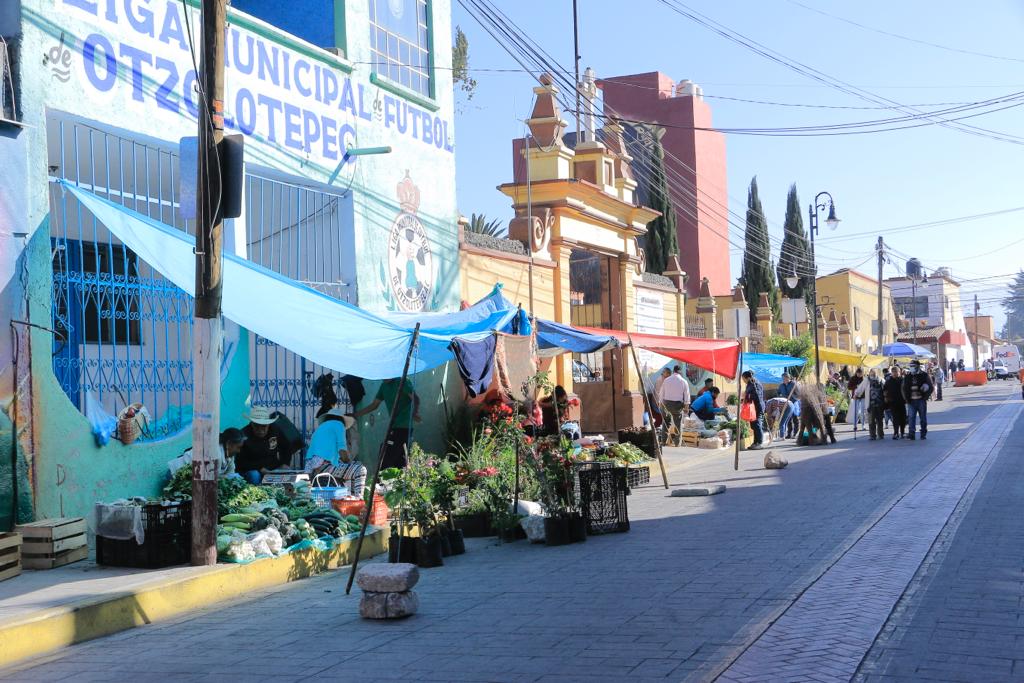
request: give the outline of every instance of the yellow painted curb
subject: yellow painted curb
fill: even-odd
[[[183,570],[188,576],[158,580],[130,591],[43,610],[0,626],[0,666],[6,666],[71,645],[168,618],[250,593],[255,590],[299,580],[335,568],[351,564],[355,554],[356,538],[343,541],[328,551],[307,549],[276,558],[261,559],[247,564],[224,564]],[[377,528],[367,532],[360,557],[367,558],[387,551],[386,530]]]

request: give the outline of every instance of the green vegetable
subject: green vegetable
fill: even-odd
[[[259,514],[238,513],[226,514],[220,518],[220,522],[251,522],[259,517]]]
[[[347,522],[356,524],[360,524],[360,521],[358,517],[354,515],[349,515],[344,518]]]

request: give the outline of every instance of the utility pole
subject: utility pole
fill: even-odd
[[[573,0],[573,24],[574,40],[575,102],[575,110],[577,142],[580,142],[581,128],[581,110],[580,77],[579,69],[580,61],[579,42],[578,21],[577,0]]]
[[[883,236],[879,236],[877,243],[878,265],[878,282],[877,305],[877,322],[878,326],[877,341],[877,347],[880,353],[884,342],[884,321],[883,313],[884,309],[883,304],[883,270],[885,257]]]
[[[223,228],[222,224],[224,109],[224,48],[226,0],[202,0],[202,55],[198,80],[200,104],[198,125],[196,267],[193,335],[193,492],[191,562],[197,566],[216,564],[217,484],[217,466],[220,413],[220,369],[223,341],[221,317]]]
[[[975,348],[974,352],[975,358],[975,370],[980,369],[981,365],[980,352],[980,343],[978,333],[978,326],[979,306],[977,293],[974,296],[974,342]]]

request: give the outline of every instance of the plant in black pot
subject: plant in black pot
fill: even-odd
[[[528,459],[537,480],[541,501],[546,514],[544,525],[546,544],[554,546],[583,541],[586,537],[585,524],[576,499],[575,486],[575,466],[579,459],[575,454],[570,442],[559,437],[539,441]]]
[[[465,553],[464,537],[462,531],[454,527],[454,510],[456,503],[456,498],[459,487],[456,477],[455,468],[446,460],[440,460],[436,464],[431,482],[432,498],[437,508],[441,519],[440,532],[442,540],[442,551],[445,556],[458,555]]]
[[[379,479],[385,490],[384,499],[392,513],[390,521],[389,563],[416,563],[416,538],[408,534],[410,524],[409,511],[410,507],[409,503],[412,496],[412,483],[405,470],[397,468],[389,468],[381,471]]]

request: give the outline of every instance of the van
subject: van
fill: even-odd
[[[1006,366],[1008,373],[1012,376],[1018,375],[1021,368],[1021,357],[1019,348],[1015,345],[1009,344],[998,345],[993,347],[992,356],[994,362],[1000,361]]]

